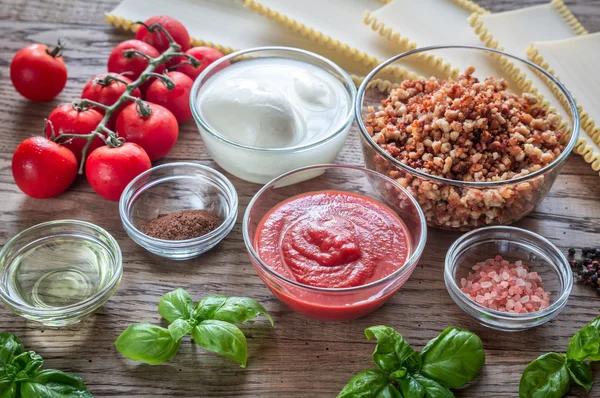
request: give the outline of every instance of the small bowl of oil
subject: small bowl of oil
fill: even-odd
[[[0,298],[9,309],[21,316],[48,326],[65,326],[81,321],[105,303],[117,288],[122,276],[122,259],[119,245],[113,237],[103,229],[91,223],[75,220],[57,220],[36,225],[19,233],[6,244],[0,252]]]

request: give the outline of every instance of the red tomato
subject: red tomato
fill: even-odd
[[[146,26],[151,27],[158,22],[171,36],[175,42],[181,46],[181,51],[186,52],[190,47],[191,40],[188,31],[180,22],[173,18],[168,16],[154,16],[145,21],[145,26],[141,24],[136,33],[135,38],[145,42],[153,46],[161,53],[167,50],[170,44],[170,43],[166,35],[160,31],[153,33],[149,32]]]
[[[75,155],[68,149],[44,137],[36,136],[24,140],[15,150],[12,160],[12,173],[18,187],[26,194],[35,198],[50,198],[58,195],[66,190],[73,182],[77,175],[78,165]]]
[[[113,76],[129,84],[132,80],[124,76],[113,73],[103,73],[105,74],[100,74],[91,79],[85,86],[80,97],[90,100],[109,106],[113,105],[121,96],[126,90],[126,85],[120,81],[110,80],[107,84],[106,79],[107,76]],[[130,101],[128,101],[116,110],[111,117],[108,128],[113,127],[120,112]],[[130,94],[134,97],[141,98],[141,93],[138,87]],[[104,114],[104,110],[100,108],[95,109],[103,114]]]
[[[60,54],[60,46],[51,50],[46,46],[42,44],[32,44],[18,51],[13,58],[10,65],[10,74],[11,80],[16,90],[22,95],[28,99],[35,101],[47,101],[52,99],[58,95],[66,85],[67,77],[67,71],[62,57]]]
[[[117,45],[110,54],[107,65],[109,72],[121,73],[130,72],[125,75],[132,80],[136,80],[149,65],[149,61],[142,56],[135,54],[129,57],[122,54],[124,50],[136,50],[153,58],[157,58],[160,54],[157,49],[146,43],[139,40],[127,40]],[[161,73],[164,69],[164,65],[160,64],[155,70],[155,73]]]
[[[137,176],[143,172],[151,168],[151,162],[145,151],[138,144],[127,142],[118,147],[102,146],[91,153],[86,162],[86,176],[90,184],[94,191],[107,200],[118,201],[125,187]]]
[[[200,66],[196,68],[189,64],[178,67],[177,70],[185,74],[193,80],[195,80],[200,73],[208,66],[218,59],[223,57],[223,53],[213,48],[209,47],[204,47],[195,47],[190,49],[185,53],[192,56],[201,62]],[[228,62],[224,62],[220,68],[222,68],[230,64]],[[184,59],[180,59],[180,63],[186,60]]]
[[[192,114],[189,102],[190,93],[193,82],[189,77],[182,73],[174,71],[167,74],[175,82],[175,88],[169,91],[166,86],[160,79],[156,79],[147,89],[145,99],[150,102],[164,107],[173,113],[179,123],[183,123],[192,118]]]
[[[83,135],[91,133],[96,128],[103,118],[102,114],[94,109],[81,110],[76,108],[73,104],[64,104],[52,111],[47,120],[46,129],[46,138],[52,138],[53,130],[55,135],[69,134],[74,134]],[[87,143],[86,139],[73,138],[70,142],[65,140],[61,145],[71,150],[74,154],[78,162],[81,160],[82,150]],[[102,139],[98,137],[92,141],[87,152],[89,154],[95,149],[105,144]]]
[[[117,120],[116,126],[116,130],[119,136],[124,138],[126,141],[135,143],[141,146],[146,152],[151,160],[156,160],[165,156],[173,147],[178,137],[178,127],[177,120],[173,114],[167,109],[162,106],[151,103],[147,103],[150,109],[151,115],[145,117],[141,115],[136,104],[130,104],[121,112]]]

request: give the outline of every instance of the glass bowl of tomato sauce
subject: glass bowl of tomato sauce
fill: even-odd
[[[408,279],[416,267],[426,242],[427,230],[424,214],[416,201],[405,188],[386,176],[364,168],[334,164],[305,167],[281,175],[264,186],[249,203],[243,219],[243,233],[244,241],[255,270],[278,299],[299,314],[322,321],[347,321],[361,317],[380,307],[393,296]]]

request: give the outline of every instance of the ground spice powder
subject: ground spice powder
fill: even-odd
[[[195,238],[206,234],[216,229],[220,223],[219,219],[215,215],[203,210],[186,210],[167,214],[162,214],[155,218],[148,221],[142,228],[143,233],[152,237],[165,240],[182,240]]]

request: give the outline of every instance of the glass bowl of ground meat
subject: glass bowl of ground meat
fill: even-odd
[[[395,56],[374,69],[360,85],[355,109],[366,166],[388,176],[407,189],[415,197],[422,208],[429,226],[452,230],[466,231],[485,226],[511,224],[532,212],[548,193],[569,154],[576,145],[580,126],[578,110],[572,97],[562,84],[540,67],[524,59],[490,48],[467,46],[437,46],[417,49]]]
[[[120,199],[119,210],[124,229],[131,239],[148,251],[156,255],[174,260],[185,260],[200,256],[218,244],[232,229],[236,222],[238,211],[238,197],[235,189],[229,179],[215,169],[201,164],[189,162],[176,162],[156,166],[136,177],[125,189]]]

